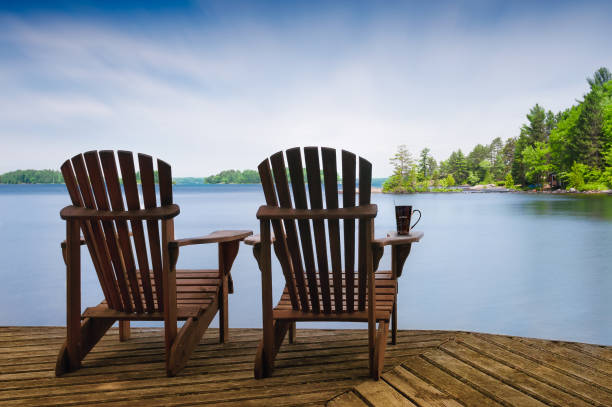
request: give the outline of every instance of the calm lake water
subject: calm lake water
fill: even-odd
[[[423,218],[417,228],[426,232],[423,241],[414,245],[399,283],[399,326],[403,329],[431,329],[464,330],[586,342],[612,345],[612,196],[560,196],[525,194],[423,194],[399,197],[377,194],[371,197],[379,207],[375,234],[380,237],[394,228],[394,201],[409,202],[423,211]],[[64,185],[0,185],[0,325],[65,325],[65,271],[59,245],[66,233],[58,211],[69,202]],[[222,228],[259,229],[254,213],[264,199],[259,185],[219,186],[175,186],[174,195],[182,210],[175,223],[176,238],[197,236]],[[230,327],[259,327],[261,322],[260,275],[249,246],[242,246],[233,268],[236,293],[230,297]],[[215,267],[217,247],[209,245],[182,249],[178,267]],[[83,306],[95,306],[102,297],[92,264],[83,250]],[[274,263],[274,286],[278,297],[284,284],[279,265]],[[390,258],[388,251],[381,261],[381,268],[389,268]],[[301,324],[330,328],[331,324]],[[336,324],[336,327],[355,327],[355,324]]]

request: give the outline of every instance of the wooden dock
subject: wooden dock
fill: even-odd
[[[352,406],[530,406],[612,406],[612,347],[608,347],[483,334],[459,333],[452,339],[444,342],[437,349],[409,357],[398,366],[384,373],[380,381],[365,381],[347,392],[334,398],[328,405],[333,407]]]
[[[398,345],[387,347],[384,378],[376,383],[368,379],[367,331],[363,330],[297,330],[297,344],[283,346],[277,358],[274,376],[264,380],[253,380],[253,360],[262,331],[254,329],[231,329],[228,344],[218,345],[218,332],[215,328],[208,331],[183,371],[177,377],[169,378],[165,376],[163,334],[160,328],[132,328],[132,340],[119,343],[117,329],[112,329],[84,360],[83,369],[59,378],[54,377],[55,358],[65,335],[65,328],[43,327],[2,327],[0,331],[0,406],[34,405],[39,406],[100,404],[121,406],[202,405],[206,404],[259,406],[310,405],[416,405],[477,405],[589,405],[612,406],[612,348],[589,345],[444,331],[399,331]]]

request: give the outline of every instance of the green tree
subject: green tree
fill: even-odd
[[[492,164],[487,160],[485,159],[480,162],[475,172],[478,176],[479,177],[479,181],[481,181],[485,184],[493,183],[493,179],[491,173]]]
[[[406,177],[413,163],[412,155],[405,145],[399,145],[397,151],[394,156],[390,159],[390,163],[391,163],[394,169],[394,174],[398,174],[402,177]]]
[[[393,166],[394,170],[393,175],[386,180],[385,181],[382,186],[382,191],[385,193],[405,193],[414,192],[417,184],[417,170],[412,159],[412,157],[405,145],[400,145],[394,155],[390,160],[390,162]]]
[[[495,164],[498,159],[498,158],[502,152],[504,145],[502,139],[499,137],[495,137],[489,145],[488,148],[490,156],[489,157],[489,162],[493,165]]]
[[[461,184],[465,182],[468,176],[468,166],[466,158],[460,149],[452,153],[446,163],[447,173],[453,175],[456,182]]]
[[[471,185],[476,185],[480,180],[479,176],[474,172],[473,171],[469,171],[467,179],[467,183]]]
[[[570,140],[574,140],[574,135],[576,124],[583,106],[579,105],[570,108],[561,113],[556,128],[551,131],[550,137],[551,159],[559,170],[563,172],[568,170],[577,158],[577,154],[574,148],[570,146]]]
[[[524,185],[527,181],[527,168],[523,161],[524,157],[523,152],[527,147],[534,146],[536,142],[548,142],[550,132],[554,126],[555,122],[554,115],[547,113],[545,109],[537,104],[528,111],[530,112],[526,115],[527,121],[521,128],[520,134],[516,142],[514,150],[514,157],[511,170],[513,178]]]
[[[437,162],[433,156],[429,156],[427,160],[427,171],[428,177],[429,177],[433,179],[437,179],[439,175],[440,174],[436,175],[438,172],[438,166]]]
[[[569,137],[569,143],[570,159],[586,164],[592,167],[601,168],[603,163],[603,154],[606,148],[606,142],[603,132],[603,109],[604,93],[601,87],[594,87],[589,93],[585,95],[575,126]]]
[[[422,179],[428,179],[430,175],[428,169],[428,160],[430,157],[429,152],[430,154],[430,149],[428,148],[423,148],[420,153],[420,158],[418,162],[418,170],[419,178]]]
[[[505,185],[504,183],[505,188],[509,189],[513,189],[514,187],[514,181],[510,172],[506,176],[505,181]]]
[[[588,84],[593,88],[599,86],[603,86],[607,82],[612,80],[612,73],[605,67],[601,67],[594,73],[593,78],[587,78]]]
[[[544,108],[537,103],[526,116],[528,120],[528,123],[524,124],[521,129],[521,135],[525,135],[529,141],[528,145],[532,145],[536,142],[548,142],[549,127],[547,120],[547,114]]]
[[[577,162],[574,162],[570,170],[567,175],[568,185],[570,188],[574,188],[578,190],[582,190],[585,185],[585,175],[588,170],[588,166]]]
[[[444,181],[446,187],[451,187],[455,185],[457,185],[456,184],[455,180],[451,174],[448,174]]]
[[[489,146],[486,146],[481,144],[477,144],[472,151],[468,154],[467,158],[467,162],[468,170],[476,173],[480,173],[480,165],[483,160],[489,160],[490,156],[490,150]]]
[[[541,184],[541,189],[543,190],[545,180],[548,174],[552,170],[552,166],[549,161],[550,149],[549,144],[541,142],[537,142],[532,146],[526,147],[523,151],[523,161],[527,170],[526,176],[534,179]]]
[[[507,174],[511,171],[514,158],[514,154],[516,143],[516,138],[508,138],[504,144],[502,151],[498,156],[495,164],[497,171],[497,179],[501,179]]]

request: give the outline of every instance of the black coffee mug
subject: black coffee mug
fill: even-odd
[[[413,227],[419,222],[421,218],[421,214],[420,210],[416,209],[413,210],[411,205],[404,205],[400,206],[395,206],[396,215],[397,231],[398,235],[408,235]],[[412,214],[418,211],[419,217],[416,222],[410,226]]]

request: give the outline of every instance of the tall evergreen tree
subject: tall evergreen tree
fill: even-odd
[[[568,147],[571,153],[571,160],[585,164],[592,167],[601,168],[603,165],[603,156],[605,148],[602,128],[603,122],[602,99],[603,93],[600,87],[595,86],[586,94],[582,103],[582,108],[577,120],[575,129],[570,138]]]
[[[587,81],[592,88],[598,86],[602,86],[608,81],[612,80],[612,73],[605,67],[601,67],[594,73],[593,78],[587,78]]]
[[[448,169],[448,173],[453,176],[457,183],[461,184],[465,183],[469,173],[468,170],[468,166],[466,158],[460,149],[451,154],[447,162]]]
[[[429,158],[431,158],[430,154],[430,150],[429,148],[425,148],[421,150],[420,154],[420,158],[418,164],[418,172],[421,179],[426,179],[430,178],[431,174],[429,171],[428,162],[429,164]]]
[[[410,152],[405,145],[399,145],[397,151],[394,156],[390,159],[390,163],[394,166],[394,174],[398,175],[402,178],[407,177],[410,170],[413,164],[412,156]]]
[[[526,116],[528,120],[528,123],[524,124],[521,129],[521,135],[526,135],[529,145],[533,145],[536,141],[543,142],[547,142],[550,130],[548,129],[547,116],[546,110],[537,103]]]

